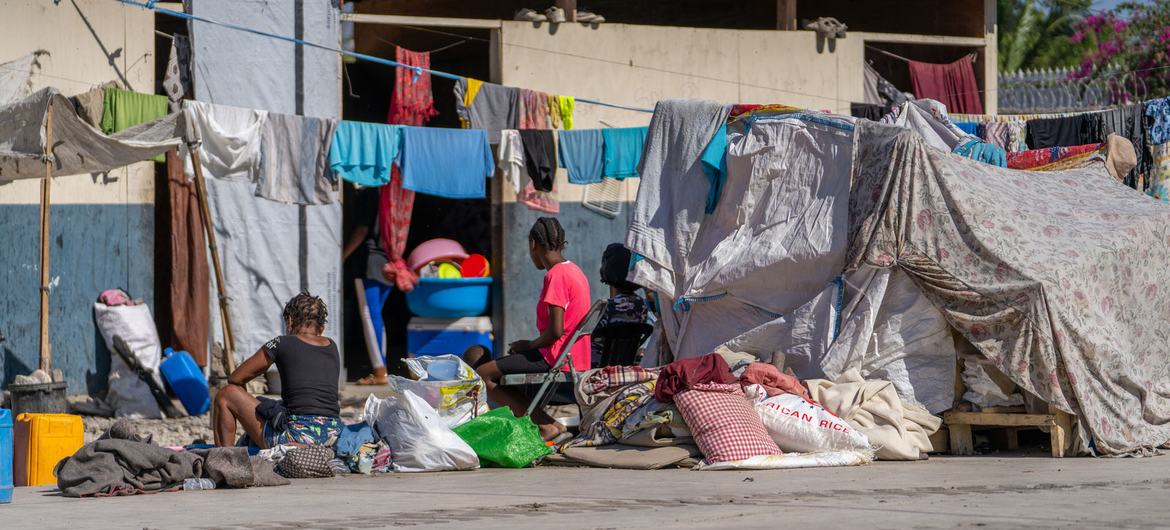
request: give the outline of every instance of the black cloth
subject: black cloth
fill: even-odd
[[[282,432],[287,430],[289,412],[282,402],[264,397],[258,397],[259,403],[256,408],[256,415],[266,423],[272,426],[275,432]]]
[[[1097,113],[1091,114],[1082,114],[1058,118],[1049,118],[1028,120],[1026,124],[1026,141],[1029,149],[1037,149],[1053,147],[1067,147],[1098,143],[1105,139],[1101,138],[1102,124],[1102,117]]]
[[[496,366],[502,374],[522,374],[545,373],[551,370],[551,367],[540,352],[541,351],[535,349],[506,355],[495,360]]]
[[[338,381],[340,376],[340,359],[336,344],[331,339],[327,346],[310,345],[292,334],[273,338],[263,348],[267,356],[276,364],[281,379],[281,395],[283,404],[292,415],[340,417]]]
[[[350,257],[346,263],[347,275],[360,278],[362,277],[386,283],[381,269],[388,263],[388,258],[382,244],[380,227],[378,221],[381,188],[363,188],[357,192],[355,215],[355,228],[362,225],[368,229],[365,240]]]
[[[889,107],[885,105],[861,103],[851,103],[851,115],[854,117],[868,119],[872,121],[880,121],[883,116],[888,113]]]
[[[525,160],[526,168],[536,190],[544,192],[551,192],[553,188],[556,164],[555,142],[552,130],[528,129],[523,129],[519,131],[525,154]]]
[[[1101,113],[1102,127],[1099,141],[1104,142],[1109,134],[1117,134],[1130,140],[1136,152],[1137,164],[1124,179],[1125,184],[1136,188],[1139,175],[1148,173],[1152,166],[1152,158],[1146,136],[1146,129],[1144,125],[1145,111],[1145,104],[1135,104],[1120,107]]]

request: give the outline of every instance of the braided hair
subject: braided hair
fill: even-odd
[[[327,321],[328,313],[326,305],[321,298],[314,296],[307,292],[301,292],[288,301],[283,310],[282,316],[285,321],[289,323],[289,332],[293,333],[307,325],[313,325],[319,330],[324,330]]]
[[[560,251],[564,249],[567,245],[566,234],[564,229],[556,218],[548,217],[539,217],[535,223],[529,233],[529,239],[536,244],[549,250]]]

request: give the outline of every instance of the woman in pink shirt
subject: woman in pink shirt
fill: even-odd
[[[495,402],[509,406],[518,417],[526,412],[529,402],[523,395],[497,384],[504,374],[537,373],[548,372],[564,350],[567,342],[587,315],[591,302],[588,279],[578,266],[567,260],[562,253],[567,243],[564,229],[555,218],[541,217],[534,225],[529,234],[530,255],[536,269],[547,271],[536,309],[536,323],[540,336],[534,340],[520,340],[509,345],[508,354],[493,361],[482,347],[473,347],[465,353],[464,358],[475,367],[485,382],[489,396]],[[590,369],[591,348],[589,335],[582,335],[570,351],[571,362],[578,372]],[[563,434],[566,428],[555,422],[544,410],[535,410],[531,416],[546,440],[552,440]]]

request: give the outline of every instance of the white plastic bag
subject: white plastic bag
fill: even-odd
[[[423,399],[407,389],[399,396],[380,399],[371,394],[367,399],[364,412],[364,420],[372,425],[377,434],[388,444],[393,454],[392,470],[399,472],[413,472],[463,470],[475,469],[479,467],[478,457],[472,449],[444,423],[437,412]]]
[[[423,399],[436,410],[447,426],[453,428],[489,411],[486,390],[482,380],[474,370],[455,355],[441,355],[408,359],[404,361],[411,373],[420,381],[394,376],[389,376],[389,384],[392,395],[402,395],[408,390]],[[450,372],[450,363],[457,364],[455,379],[435,381],[428,380],[428,373]]]
[[[108,379],[109,385],[107,401],[114,409],[116,417],[161,418],[162,414],[149,388],[114,350],[114,336],[122,336],[133,354],[144,367],[150,371],[157,384],[162,385],[158,372],[161,354],[161,345],[151,313],[147,305],[109,306],[95,302],[94,309],[97,326],[110,353],[111,361]]]
[[[830,451],[870,451],[869,441],[866,435],[818,404],[792,394],[786,394],[769,397],[766,390],[760,385],[745,386],[745,392],[773,440],[784,452],[807,453]]]

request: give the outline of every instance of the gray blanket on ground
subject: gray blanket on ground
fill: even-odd
[[[203,459],[189,452],[179,452],[149,444],[121,439],[104,439],[85,445],[72,456],[64,459],[57,464],[55,471],[59,489],[68,497],[124,495],[160,491],[180,486],[185,479],[202,477]]]
[[[256,457],[250,459],[245,448],[215,448],[196,452],[176,451],[146,443],[122,439],[102,439],[86,445],[72,456],[62,460],[55,469],[59,488],[64,495],[72,497],[129,495],[177,489],[189,478],[211,478],[220,487],[241,487],[287,485],[289,481],[275,474],[272,463]]]

